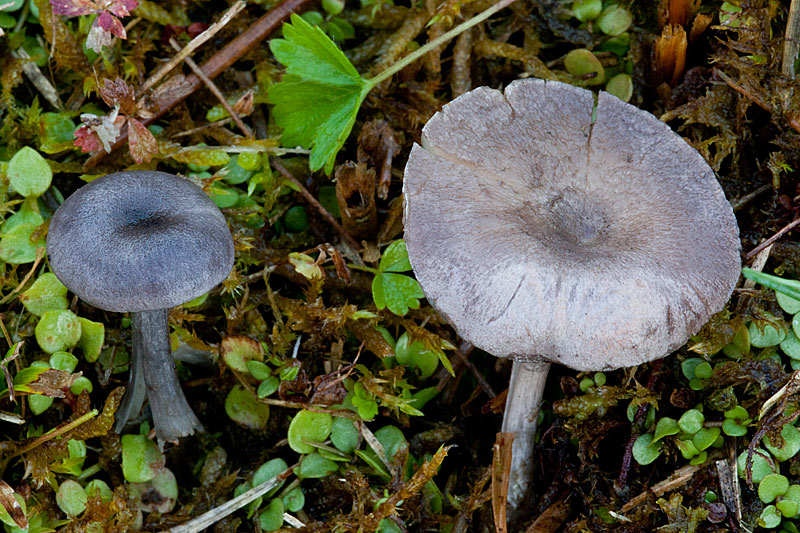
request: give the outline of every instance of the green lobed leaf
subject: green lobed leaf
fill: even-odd
[[[313,27],[299,16],[292,14],[291,23],[283,26],[284,38],[270,40],[270,48],[275,56],[286,68],[286,73],[281,81],[271,86],[268,91],[268,98],[274,105],[273,114],[276,124],[283,129],[282,143],[286,146],[299,146],[312,149],[309,164],[312,171],[324,167],[326,174],[331,174],[336,155],[351,131],[359,108],[372,85],[365,81],[343,53],[319,28]]]
[[[377,307],[381,309],[387,308],[396,315],[403,316],[408,312],[409,308],[416,309],[420,307],[419,299],[424,298],[424,294],[420,285],[416,280],[408,276],[395,273],[388,272],[377,274],[373,280],[372,286],[373,298]]]
[[[409,259],[405,241],[401,239],[394,242],[385,249],[382,255],[379,265],[379,271],[384,272],[405,272],[412,269]]]

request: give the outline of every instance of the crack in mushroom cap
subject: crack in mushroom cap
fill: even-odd
[[[600,370],[631,366],[662,357],[678,348],[727,302],[740,273],[740,245],[735,217],[712,171],[701,155],[655,117],[602,91],[596,99],[592,92],[558,82],[531,79],[512,82],[504,93],[482,86],[445,105],[423,128],[422,146],[414,144],[404,173],[405,238],[412,267],[430,303],[448,319],[462,337],[494,355],[525,361],[548,360],[581,370]]]
[[[164,172],[148,171],[130,171],[111,174],[94,180],[71,195],[54,214],[48,231],[47,248],[51,268],[59,279],[80,298],[98,308],[118,312],[133,312],[170,308],[203,294],[225,279],[232,269],[234,257],[233,241],[224,216],[202,189],[185,179]]]

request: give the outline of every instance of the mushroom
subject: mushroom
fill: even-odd
[[[234,254],[233,241],[224,216],[203,190],[187,180],[167,173],[154,171],[131,171],[111,174],[94,180],[71,195],[56,211],[49,226],[47,249],[52,270],[65,286],[87,303],[104,310],[116,312],[131,312],[133,336],[133,352],[128,391],[118,414],[116,429],[121,432],[128,419],[140,412],[145,396],[149,399],[158,440],[173,442],[202,428],[181,389],[170,352],[167,311],[206,292],[225,279],[232,269]]]
[[[511,513],[518,515],[530,483],[537,416],[550,361],[583,371],[616,369],[652,361],[676,350],[727,302],[740,272],[740,246],[736,219],[710,167],[695,150],[655,117],[604,92],[594,93],[559,82],[530,79],[512,82],[503,93],[483,86],[459,97],[435,114],[423,129],[421,145],[413,145],[404,173],[405,237],[411,265],[430,303],[453,325],[461,337],[493,355],[514,360],[502,430],[515,433],[508,499]]]

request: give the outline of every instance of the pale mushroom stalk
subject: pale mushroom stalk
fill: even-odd
[[[172,442],[203,428],[183,394],[170,351],[170,343],[168,333],[168,309],[136,312],[131,313],[133,335],[133,360],[134,366],[131,372],[130,385],[133,390],[141,389],[143,382],[150,404],[154,424],[158,429],[158,436],[161,440]],[[120,418],[117,424],[117,430],[121,429],[125,422]],[[143,396],[138,406],[132,413],[139,412]]]
[[[546,362],[527,362],[513,361],[509,387],[501,431],[515,434],[512,449],[507,501],[512,511],[520,507],[528,489],[533,475],[534,461],[535,438],[538,417],[550,364]]]

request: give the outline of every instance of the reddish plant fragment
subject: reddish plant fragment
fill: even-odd
[[[99,14],[93,23],[86,41],[87,47],[99,53],[103,46],[111,45],[114,36],[125,39],[126,33],[120,18],[129,15],[131,10],[138,6],[138,0],[49,0],[55,15],[73,16]]]
[[[132,115],[136,113],[135,94],[134,88],[119,77],[114,80],[105,79],[103,86],[98,89],[98,93],[106,104],[110,107],[119,107],[120,112],[124,115]]]
[[[110,152],[113,143],[119,136],[123,126],[127,123],[129,150],[137,164],[149,162],[158,152],[158,144],[155,138],[140,120],[136,119],[137,109],[134,88],[119,77],[114,80],[105,79],[103,83],[98,89],[98,93],[106,104],[114,108],[110,114],[104,117],[99,117],[89,114],[82,114],[81,119],[83,123],[76,131],[74,145],[80,148],[83,152],[96,151],[102,147],[106,152]]]
[[[74,132],[75,138],[74,145],[81,148],[82,152],[99,151],[101,148],[107,152],[110,152],[112,143],[116,140],[125,121],[125,118],[118,116],[118,108],[116,108],[108,115],[101,117],[92,114],[84,113],[80,117],[83,124]]]
[[[153,135],[139,120],[128,117],[129,146],[129,150],[134,160],[139,164],[150,161],[158,152],[158,145],[157,141]]]

